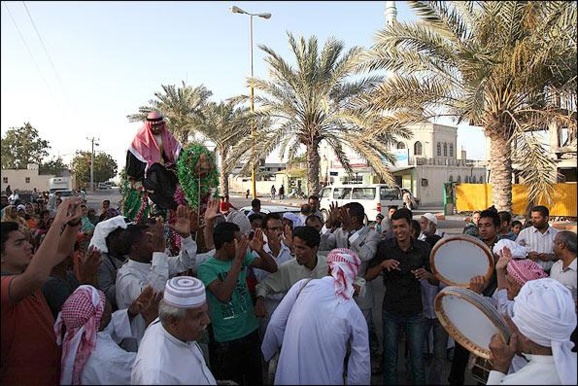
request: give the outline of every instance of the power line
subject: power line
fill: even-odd
[[[68,93],[55,66],[43,40],[37,28],[29,10],[24,0],[22,2],[30,20],[37,35],[47,56],[49,61],[58,81],[65,92],[65,93],[68,97]]]
[[[48,90],[53,99],[57,104],[59,108],[63,111],[62,106],[58,102],[50,86],[46,80],[39,67],[34,56],[27,43],[16,22],[12,14],[7,5],[7,1],[2,1],[18,33],[22,40],[24,45],[31,57],[33,62]]]

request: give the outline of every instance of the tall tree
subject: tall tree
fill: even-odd
[[[39,174],[43,174],[58,175],[63,171],[69,170],[68,165],[66,165],[61,157],[57,157],[50,160],[39,165]]]
[[[169,129],[182,144],[186,144],[193,128],[193,123],[194,119],[202,118],[202,111],[204,106],[212,95],[212,92],[202,85],[198,86],[194,88],[182,82],[181,88],[174,85],[161,85],[163,90],[154,94],[157,99],[148,100],[149,105],[139,107],[139,113],[133,114],[127,116],[130,122],[143,122],[150,111],[158,111],[164,116],[167,121]]]
[[[27,121],[23,126],[18,128],[14,127],[10,128],[6,131],[5,135],[1,142],[1,164],[3,169],[26,169],[29,163],[35,163],[40,165],[43,159],[48,156],[48,151],[50,148],[49,142],[40,138],[38,130],[33,127]]]
[[[201,133],[209,140],[215,144],[215,152],[221,165],[219,186],[222,195],[228,195],[228,177],[231,171],[229,165],[235,166],[241,157],[227,159],[231,148],[244,138],[250,135],[250,127],[248,113],[248,108],[236,107],[233,101],[216,103],[212,102],[208,103],[203,111],[203,118],[198,120],[194,127],[197,131]]]
[[[314,35],[307,41],[302,37],[297,39],[289,32],[288,39],[295,63],[294,67],[272,49],[262,45],[258,47],[265,52],[268,65],[269,80],[249,79],[258,91],[256,95],[257,114],[275,119],[269,129],[259,129],[256,138],[247,137],[234,149],[236,154],[246,152],[254,141],[259,147],[259,157],[269,154],[279,146],[281,159],[286,156],[291,159],[305,147],[307,156],[307,176],[309,193],[319,192],[320,168],[319,144],[325,140],[348,172],[353,172],[344,147],[349,147],[360,156],[368,160],[371,167],[385,180],[394,182],[384,161],[395,162],[388,150],[388,144],[393,143],[392,135],[407,136],[402,130],[396,131],[394,122],[384,123],[384,118],[354,104],[355,100],[381,82],[382,77],[377,75],[352,79],[357,73],[355,65],[363,49],[355,47],[345,51],[344,43],[333,38],[328,39],[321,50]],[[247,95],[237,100],[248,100]]]
[[[117,175],[118,165],[111,155],[103,152],[97,152],[94,157],[94,183],[104,182],[116,176]],[[72,165],[73,171],[76,176],[78,182],[83,183],[90,183],[91,157],[91,153],[87,151],[77,151],[72,161]]]
[[[531,199],[551,191],[552,183],[556,182],[555,164],[534,134],[535,130],[544,130],[554,121],[576,132],[576,2],[485,1],[471,2],[408,1],[420,20],[414,23],[396,23],[378,32],[376,36],[376,44],[365,59],[364,68],[371,70],[387,70],[393,73],[369,98],[375,109],[391,112],[403,111],[412,121],[448,116],[482,127],[486,136],[491,139],[490,160],[493,204],[500,210],[512,210],[512,163],[518,150],[522,175],[531,189]],[[563,107],[561,102],[569,102]]]

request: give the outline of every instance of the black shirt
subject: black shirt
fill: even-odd
[[[388,259],[394,259],[400,262],[399,266],[400,270],[382,271],[385,289],[385,294],[383,302],[383,309],[393,314],[401,316],[415,316],[423,311],[421,289],[421,283],[411,271],[420,268],[424,268],[431,273],[429,259],[431,248],[426,242],[418,240],[412,240],[410,247],[406,252],[399,247],[396,239],[382,240],[378,246],[376,256],[369,263],[369,267],[375,266]]]

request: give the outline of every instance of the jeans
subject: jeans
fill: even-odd
[[[263,385],[261,342],[257,329],[250,334],[242,338],[226,342],[214,342],[214,349],[215,361],[211,360],[213,373],[216,379],[223,380],[230,380],[234,381],[239,385]]]
[[[394,385],[398,384],[398,338],[403,327],[409,348],[409,371],[412,384],[420,385],[425,384],[425,367],[423,359],[424,335],[424,319],[423,314],[408,316],[403,316],[395,315],[383,310],[384,351],[383,358],[384,385]]]
[[[431,318],[424,318],[425,323],[424,338],[426,343],[428,340],[429,331],[433,329],[433,360],[431,366],[428,384],[437,385],[442,384],[442,376],[447,359],[447,354],[448,334],[437,318],[429,319]]]
[[[470,353],[468,350],[456,342],[454,349],[454,355],[451,368],[450,374],[448,380],[449,385],[456,386],[464,385],[465,379],[465,373],[469,359]]]

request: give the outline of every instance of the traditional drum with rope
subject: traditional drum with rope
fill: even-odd
[[[430,264],[433,274],[442,282],[447,285],[454,286],[469,287],[470,279],[474,276],[483,276],[487,282],[490,278],[494,268],[494,258],[490,249],[480,240],[472,236],[466,235],[458,235],[444,238],[437,242],[432,250],[430,257]]]
[[[442,289],[435,299],[435,312],[441,324],[448,333],[457,342],[472,353],[485,359],[490,359],[489,343],[492,336],[497,333],[501,335],[504,341],[508,343],[510,336],[510,331],[506,322],[493,305],[484,297],[468,289],[456,286],[450,286]]]

